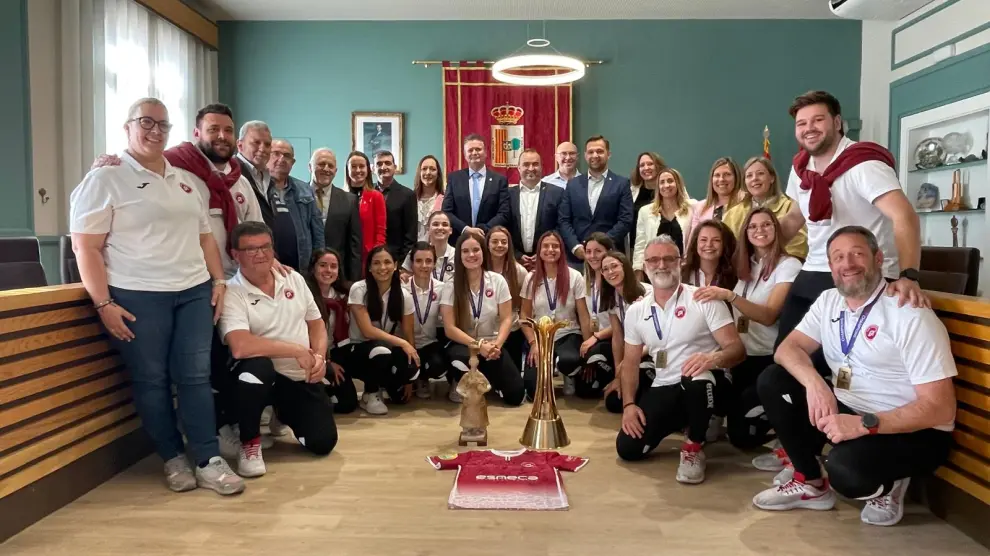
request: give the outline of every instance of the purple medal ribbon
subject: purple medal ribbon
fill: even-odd
[[[882,289],[879,294],[873,298],[865,308],[859,317],[853,331],[851,339],[847,341],[845,330],[845,310],[841,311],[839,319],[840,331],[840,340],[842,353],[847,358],[853,347],[861,329],[873,307],[884,293]]]
[[[433,282],[431,279],[429,287],[428,299],[425,313],[421,313],[420,305],[418,301],[418,295],[415,290],[416,286],[414,280],[412,286],[412,294],[417,320],[423,327],[428,319],[433,302],[434,291]]]

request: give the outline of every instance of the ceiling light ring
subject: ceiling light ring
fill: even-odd
[[[511,56],[497,61],[491,68],[492,75],[496,80],[510,84],[540,86],[560,85],[570,83],[581,79],[585,74],[585,64],[581,61],[571,57],[557,54],[525,54]],[[545,75],[523,75],[507,73],[512,70],[543,69],[548,67],[568,69],[568,72]]]

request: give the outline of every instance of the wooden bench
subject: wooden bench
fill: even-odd
[[[118,355],[112,350],[84,289],[79,284],[0,292],[0,516],[0,542],[90,490],[152,451],[133,406],[128,379]]]
[[[959,374],[955,381],[957,402],[956,428],[953,434],[955,445],[945,466],[939,469],[927,492],[928,502],[934,513],[962,530],[985,545],[990,546],[990,447],[990,300],[964,296],[929,292],[933,306],[950,335],[951,345]]]

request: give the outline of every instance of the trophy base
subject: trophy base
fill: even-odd
[[[541,419],[530,417],[520,440],[520,444],[534,450],[552,450],[564,447],[570,444],[562,419],[558,416],[553,419]]]
[[[472,435],[462,431],[459,437],[458,444],[459,446],[472,447],[482,447],[488,445],[487,438],[487,431],[483,432],[482,434]]]

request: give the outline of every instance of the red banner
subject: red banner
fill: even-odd
[[[463,138],[474,132],[486,138],[490,166],[507,176],[510,184],[519,183],[518,158],[524,148],[536,148],[541,154],[544,175],[555,171],[554,152],[559,143],[572,140],[573,121],[571,84],[552,86],[522,86],[507,84],[494,80],[489,69],[480,64],[461,62],[459,67],[445,61],[443,71],[444,95],[444,165],[447,173],[466,167],[462,146]],[[547,75],[555,70],[531,70],[532,75]]]

